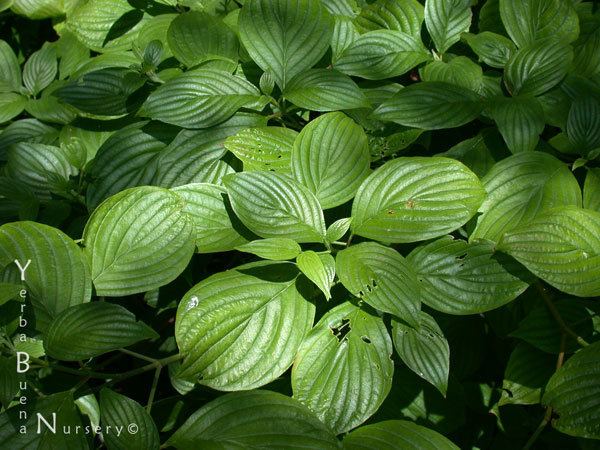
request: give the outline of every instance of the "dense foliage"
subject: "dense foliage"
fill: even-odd
[[[0,424],[1,449],[140,449],[343,448],[348,449],[597,448],[600,431],[600,16],[596,2],[571,0],[0,0]]]

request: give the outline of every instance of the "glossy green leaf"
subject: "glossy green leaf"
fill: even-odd
[[[587,209],[591,209],[600,212],[600,169],[596,168],[589,168],[585,181],[583,192],[583,207]]]
[[[447,391],[450,366],[450,349],[447,341],[433,317],[420,311],[418,321],[418,329],[413,328],[393,319],[393,340],[395,349],[402,360],[412,371],[432,384],[445,396]]]
[[[293,145],[298,132],[288,128],[269,126],[267,127],[247,128],[226,139],[224,143],[225,148],[231,152],[244,163],[245,170],[267,170],[290,174],[290,161]]]
[[[20,142],[27,142],[49,144],[54,143],[58,137],[58,133],[56,129],[35,119],[23,119],[10,123],[0,134],[0,160],[6,161],[6,152],[11,145]]]
[[[524,0],[516,3],[511,0],[499,0],[502,21],[510,37],[519,47],[523,47],[543,38],[554,37],[566,43],[570,43],[576,39],[579,33],[578,19],[572,2],[560,0]]]
[[[351,222],[351,218],[344,218],[336,221],[329,226],[326,231],[326,238],[327,242],[332,243],[340,239],[347,233],[350,228]]]
[[[175,334],[180,352],[184,356],[179,376],[219,390],[232,391],[253,389],[273,381],[289,368],[300,345],[312,325],[314,317],[314,306],[303,297],[297,270],[292,263],[276,263],[263,261],[216,274],[202,281],[185,294],[178,307]]]
[[[11,300],[20,298],[20,293],[23,288],[22,284],[12,283],[0,282],[0,305],[1,305]]]
[[[575,53],[574,64],[574,72],[583,76],[592,76],[600,71],[600,53],[598,50],[600,47],[600,18],[592,3],[587,2],[576,5],[576,9],[579,17],[579,37],[573,44]]]
[[[25,16],[31,19],[45,19],[64,15],[65,11],[65,2],[58,0],[14,0],[11,9],[17,14]]]
[[[459,56],[452,59],[447,63],[443,61],[434,61],[423,67],[420,71],[422,80],[428,82],[442,82],[462,87],[473,90],[477,92],[481,89],[481,85],[483,82],[483,75],[482,68],[470,59],[463,56]]]
[[[25,111],[32,116],[46,122],[55,123],[63,125],[72,122],[77,116],[77,110],[73,107],[60,101],[54,94],[55,91],[64,86],[68,82],[60,80],[55,80],[48,86],[44,90],[38,98],[30,98],[25,106]]]
[[[270,391],[257,390],[253,391],[227,394],[207,404],[193,414],[175,433],[167,443],[181,450],[193,450],[203,446],[210,448],[247,448],[255,446],[270,448],[284,448],[292,450],[296,449],[315,448],[330,450],[339,448],[337,439],[318,418],[307,408],[295,399]]]
[[[302,108],[317,111],[333,111],[369,107],[369,102],[363,93],[350,77],[334,70],[322,69],[312,69],[295,76],[287,85],[283,95],[291,102]]]
[[[479,209],[480,215],[475,229],[471,234],[470,239],[485,238],[496,242],[508,231],[531,220],[538,214],[553,207],[565,205],[581,206],[581,190],[571,171],[557,159],[545,153],[539,152],[525,152],[507,158],[496,164],[482,180],[488,196]]]
[[[330,290],[333,284],[335,273],[335,259],[329,254],[318,254],[311,250],[300,253],[297,257],[296,260],[298,267],[306,277],[310,280],[322,291],[325,296],[326,300],[330,300],[331,296]]]
[[[16,56],[13,50],[8,43],[3,40],[0,40],[0,92],[18,92],[21,86],[21,70]]]
[[[53,321],[45,334],[44,345],[47,354],[56,359],[67,361],[74,361],[83,360],[126,347],[142,340],[159,337],[154,331],[142,322],[138,322],[133,314],[119,305],[95,301],[73,306],[61,312]]]
[[[16,282],[21,280],[21,271],[30,259],[31,262],[25,271],[25,285],[34,310],[37,329],[44,330],[52,319],[58,317],[62,311],[71,306],[89,302],[91,295],[91,284],[89,268],[81,251],[71,239],[58,229],[45,225],[32,222],[15,222],[2,225],[0,229],[0,275],[3,280]],[[19,260],[20,268],[13,261]]]
[[[350,17],[336,16],[333,32],[331,39],[332,62],[335,64],[346,48],[348,48],[360,35],[355,24]]]
[[[429,306],[445,313],[462,315],[475,314],[495,309],[517,298],[528,287],[525,271],[508,258],[494,253],[493,244],[483,241],[477,241],[470,244],[461,240],[456,240],[449,235],[435,241],[418,247],[408,255],[407,260],[416,273],[421,283],[421,300]]]
[[[333,29],[333,20],[318,0],[248,0],[240,12],[239,23],[241,41],[254,61],[265,71],[271,73],[279,87],[283,90],[294,76],[310,68],[322,58],[328,48]]]
[[[373,116],[380,120],[389,120],[406,126],[430,130],[459,127],[475,119],[483,109],[483,105],[478,95],[469,89],[442,82],[421,82],[402,89],[391,98],[376,109]]]
[[[103,388],[100,392],[100,418],[102,426],[106,429],[109,427],[124,427],[120,434],[115,432],[109,433],[108,431],[103,434],[106,445],[109,450],[124,450],[137,448],[151,450],[158,450],[160,446],[160,440],[157,428],[153,420],[149,414],[140,404],[126,396],[113,391],[107,388]],[[131,424],[135,424],[136,428],[128,428]]]
[[[504,36],[489,31],[485,31],[477,34],[465,33],[461,38],[466,42],[477,55],[482,62],[492,67],[502,69],[507,63],[511,57],[517,50],[515,44],[509,39]]]
[[[550,406],[560,416],[552,422],[553,427],[564,433],[574,436],[593,439],[600,439],[600,343],[595,343],[579,351],[566,362],[564,366],[555,373],[548,383],[542,401],[546,405]]]
[[[309,123],[300,133],[294,143],[291,158],[291,169],[294,178],[314,193],[322,207],[326,209],[334,207],[346,202],[354,196],[360,185],[369,174],[370,157],[367,136],[361,127],[343,113],[336,112],[323,115]]]
[[[600,100],[593,97],[586,97],[574,101],[569,112],[566,131],[570,142],[576,147],[581,154],[586,155],[588,151],[597,151],[600,146]]]
[[[351,293],[378,310],[392,314],[417,328],[419,324],[420,298],[420,287],[415,273],[412,268],[398,252],[391,248],[372,242],[366,242],[349,247],[339,252],[336,258],[336,271],[341,282]]]
[[[46,46],[31,55],[25,64],[23,70],[23,82],[28,91],[35,96],[51,83],[55,79],[58,70],[56,53],[53,47]]]
[[[192,219],[195,229],[195,241],[198,253],[209,253],[229,251],[248,241],[236,229],[232,223],[232,216],[226,196],[226,191],[223,187],[206,183],[195,183],[176,187],[171,190],[183,198],[185,202],[183,212],[188,214]]]
[[[19,94],[13,93],[0,93],[0,124],[7,122],[12,119],[19,115],[24,109],[27,103],[27,98]]]
[[[334,68],[349,75],[375,80],[388,78],[404,74],[419,64],[430,59],[430,55],[425,48],[419,38],[400,31],[392,30],[376,30],[365,33],[352,42],[335,61]]]
[[[355,21],[360,30],[366,32],[381,29],[387,29],[400,31],[413,36],[419,36],[424,16],[424,8],[418,1],[414,0],[397,1],[395,0],[379,0],[362,8],[360,15],[355,20]]]
[[[382,319],[346,301],[325,314],[304,340],[299,350],[292,369],[292,385],[294,397],[306,405],[332,430],[338,434],[349,430],[361,424],[375,412],[389,392],[394,368],[390,356],[392,352],[392,344]]]
[[[350,450],[398,450],[403,449],[436,450],[456,450],[459,448],[445,437],[437,432],[425,427],[409,421],[399,420],[391,420],[363,426],[353,431],[346,436],[343,441],[344,448]]]
[[[236,247],[236,250],[253,254],[261,258],[271,260],[290,260],[296,258],[301,252],[301,248],[296,241],[288,238],[270,238],[266,239],[261,239],[252,241]]]
[[[147,291],[168,283],[176,278],[185,268],[194,250],[194,226],[191,217],[183,211],[185,203],[182,197],[165,189],[154,187],[141,187],[124,190],[104,201],[94,212],[86,225],[83,235],[84,250],[91,262],[91,273],[97,295],[121,296]]]
[[[479,179],[459,161],[441,157],[401,157],[387,163],[378,169],[365,180],[359,189],[352,206],[352,230],[354,234],[386,242],[413,242],[441,236],[455,230],[466,223],[476,212],[485,197],[485,192]]]
[[[215,125],[228,119],[240,108],[257,100],[261,93],[251,84],[242,78],[220,70],[210,69],[198,69],[185,73],[167,81],[151,94],[143,105],[141,113],[153,119],[187,128],[205,128]]]
[[[509,149],[513,153],[532,151],[536,148],[539,138],[545,127],[544,112],[540,103],[535,97],[522,97],[496,97],[490,101],[490,112],[492,117],[495,121]]]
[[[535,96],[543,94],[555,86],[565,77],[573,59],[573,51],[571,46],[551,38],[546,40],[537,41],[520,49],[509,59],[505,71],[505,82],[512,95],[523,95],[530,94]]]
[[[439,53],[444,53],[454,44],[460,40],[461,33],[468,32],[471,24],[472,14],[470,7],[471,5],[471,0],[426,0],[424,16],[427,28],[432,38]]]
[[[564,206],[552,209],[538,216],[531,221],[505,234],[498,246],[499,250],[506,252],[519,261],[533,273],[561,291],[577,296],[591,297],[600,295],[600,212],[578,208],[574,206]]]
[[[224,182],[229,193],[233,210],[240,219],[251,231],[264,238],[275,238],[280,237],[293,239],[299,242],[323,242],[325,234],[325,225],[322,210],[316,197],[307,188],[279,173],[262,172],[247,172],[229,175],[224,178]]]

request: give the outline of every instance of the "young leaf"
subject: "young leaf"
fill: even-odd
[[[583,207],[587,209],[591,209],[600,212],[600,168],[589,168],[585,181],[583,192]]]
[[[445,53],[452,45],[460,40],[461,33],[468,32],[471,24],[472,14],[470,7],[471,5],[471,0],[426,0],[424,13],[425,23],[439,53]]]
[[[294,397],[306,405],[332,430],[338,435],[361,424],[377,410],[389,392],[394,368],[390,356],[392,352],[392,344],[382,319],[346,301],[326,313],[303,341],[292,368],[292,385]]]
[[[402,89],[396,94],[377,108],[372,116],[380,120],[389,120],[406,126],[430,130],[459,127],[475,119],[484,107],[479,96],[470,89],[441,82],[421,82]]]
[[[498,128],[504,139],[510,151],[513,153],[532,151],[536,148],[539,138],[545,127],[544,112],[540,103],[535,97],[525,96],[520,96],[516,97],[496,97],[490,101],[490,111],[492,118],[496,121]]]
[[[395,0],[379,0],[363,7],[360,14],[355,20],[357,27],[363,32],[372,31],[382,29],[387,29],[400,31],[413,36],[420,36],[421,27],[424,17],[424,7],[416,0],[406,0],[399,2]]]
[[[267,172],[244,172],[225,176],[224,181],[229,193],[233,209],[242,222],[252,231],[263,238],[272,238],[281,237],[293,239],[299,242],[323,242],[325,234],[325,225],[322,210],[316,197],[307,188],[280,174]]]
[[[341,112],[336,112],[323,115],[309,123],[300,133],[294,143],[291,160],[291,167],[294,178],[313,192],[324,209],[332,208],[346,202],[354,196],[360,185],[369,174],[370,157],[367,136],[361,127]]]
[[[582,297],[592,297],[600,295],[600,213],[571,206],[564,206],[549,210],[527,223],[505,234],[498,246],[499,250],[507,252],[537,276],[563,292]]]
[[[482,62],[492,67],[502,69],[507,63],[511,57],[517,50],[515,44],[509,39],[504,36],[489,31],[485,31],[477,34],[466,33],[462,35],[462,38],[471,48],[475,52]]]
[[[334,450],[339,448],[338,441],[328,428],[306,407],[295,399],[270,391],[256,390],[252,391],[227,394],[207,404],[190,416],[187,420],[168,440],[167,444],[182,450],[192,450],[204,446],[216,448],[240,447],[245,448],[256,446],[297,450],[308,448]]]
[[[288,128],[268,126],[267,127],[247,128],[226,139],[223,145],[239,159],[244,163],[244,168],[246,171],[255,170],[275,171],[276,172],[290,174],[290,161],[293,144],[298,132]]]
[[[368,108],[370,105],[364,94],[350,77],[334,70],[322,69],[311,69],[296,76],[288,83],[284,92],[284,97],[294,104],[302,108],[317,111],[331,111],[362,108]]]
[[[251,57],[263,70],[272,74],[278,86],[283,90],[294,76],[310,68],[319,61],[326,51],[333,31],[333,22],[329,14],[318,0],[248,0],[241,9],[239,20],[240,38]]]
[[[177,194],[161,188],[147,186],[124,190],[104,201],[92,214],[83,232],[84,251],[90,259],[92,279],[98,295],[121,296],[148,291],[166,284],[175,279],[187,265],[194,251],[193,224],[191,217],[183,211],[186,202]]]
[[[600,343],[595,343],[580,350],[566,362],[564,366],[553,375],[548,383],[542,400],[543,404],[550,406],[557,412],[559,417],[551,423],[558,430],[569,435],[592,439],[600,439]]]
[[[336,259],[336,271],[341,282],[351,293],[378,310],[392,314],[417,328],[419,327],[420,295],[420,287],[415,273],[403,257],[394,249],[372,242],[364,242],[338,252]]]
[[[470,240],[483,238],[497,242],[504,233],[532,219],[538,214],[555,206],[570,205],[581,206],[581,190],[572,172],[559,160],[548,154],[540,152],[525,152],[510,157],[498,162],[482,180],[488,195],[479,209],[480,214],[475,230],[471,233]]]
[[[351,450],[374,449],[383,449],[410,448],[422,450],[458,450],[458,447],[445,437],[437,432],[413,422],[401,420],[390,420],[360,427],[344,437],[343,444],[345,449]]]
[[[463,315],[480,313],[495,309],[515,299],[526,290],[528,284],[522,280],[525,271],[507,258],[494,254],[493,244],[483,241],[478,241],[470,244],[461,240],[456,240],[449,235],[435,241],[418,247],[407,256],[407,260],[418,276],[422,289],[421,300],[429,306],[444,313]]]
[[[35,312],[37,330],[44,330],[52,319],[59,316],[61,312],[71,306],[89,302],[91,295],[91,284],[89,268],[81,251],[71,239],[58,229],[45,225],[32,222],[16,222],[4,224],[0,228],[0,273],[3,280],[21,281],[21,271],[30,259],[31,262],[25,271],[25,284]],[[19,260],[21,270],[13,261]]]
[[[334,68],[349,75],[375,80],[383,79],[401,75],[407,72],[419,64],[430,59],[430,55],[425,48],[419,38],[396,30],[376,30],[365,33],[352,42],[335,61]]]
[[[301,343],[310,329],[314,319],[315,307],[302,296],[301,286],[297,282],[298,271],[292,263],[277,263],[261,261],[216,274],[202,281],[185,294],[178,307],[175,334],[180,352],[184,356],[179,376],[219,390],[232,391],[253,389],[273,381],[289,368]]]
[[[270,238],[254,240],[236,247],[236,250],[253,254],[261,258],[278,261],[289,260],[296,258],[301,252],[301,248],[296,241],[288,238]]]
[[[235,33],[224,24],[222,20],[205,12],[195,11],[190,11],[179,15],[170,22],[167,34],[167,42],[174,56],[187,67],[193,67],[205,61],[216,59],[225,59],[237,62],[238,54],[238,42]]]
[[[447,340],[435,320],[428,314],[420,311],[417,330],[397,320],[392,320],[393,330],[392,334],[395,349],[402,360],[412,371],[432,384],[445,396],[447,391],[450,366],[450,349]]]
[[[351,218],[343,218],[336,221],[330,225],[327,229],[326,234],[326,238],[327,242],[332,243],[342,238],[347,232],[350,228],[351,222]]]
[[[16,56],[10,45],[3,40],[0,40],[0,93],[7,92],[19,92],[21,85],[21,70]]]
[[[53,47],[46,46],[31,55],[25,64],[23,70],[23,82],[29,93],[35,96],[51,83],[55,78],[58,70],[56,53]]]
[[[207,128],[224,121],[229,118],[240,108],[257,100],[260,96],[260,92],[250,83],[244,79],[221,70],[209,69],[197,69],[183,74],[171,79],[161,86],[148,97],[142,108],[141,114],[153,119],[187,128]]]
[[[352,230],[354,234],[386,242],[413,242],[441,236],[455,230],[466,223],[476,212],[485,197],[485,192],[480,181],[468,168],[458,161],[440,157],[401,157],[387,163],[378,169],[365,180],[357,192],[352,208]]]
[[[331,298],[330,290],[332,286],[335,275],[335,259],[329,254],[318,254],[313,251],[309,250],[301,253],[297,256],[296,260],[298,267],[306,277],[316,284],[325,296],[327,301]]]
[[[125,347],[129,346],[139,341],[158,337],[158,334],[142,322],[138,322],[133,314],[121,306],[112,303],[96,301],[73,306],[63,311],[54,319],[45,335],[44,346],[47,354],[56,359],[67,361],[76,361],[83,360]]]
[[[120,434],[115,432],[111,433],[107,432],[103,434],[107,447],[116,449],[135,448],[151,450],[158,450],[160,446],[160,439],[157,428],[152,418],[146,410],[140,404],[126,396],[115,392],[107,388],[103,388],[100,392],[100,417],[101,423],[104,429],[127,426],[130,424],[136,424],[135,434],[131,429],[124,430]]]

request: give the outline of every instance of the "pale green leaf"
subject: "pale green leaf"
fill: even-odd
[[[467,33],[462,35],[462,39],[466,42],[477,55],[480,60],[491,67],[502,69],[507,63],[511,57],[517,50],[515,44],[509,39],[504,36],[489,31],[486,31],[476,34]]]
[[[468,32],[471,24],[472,15],[470,0],[426,0],[424,13],[425,23],[439,53],[444,53],[454,44],[460,40],[461,33]]]
[[[373,31],[380,29],[387,29],[400,31],[413,36],[420,36],[421,27],[424,17],[424,7],[416,0],[405,0],[401,1],[393,0],[379,0],[362,8],[360,15],[355,19],[355,23],[361,32]]]
[[[301,248],[296,241],[288,238],[270,238],[266,239],[261,239],[252,241],[236,247],[236,250],[253,254],[261,258],[271,260],[290,260],[296,258],[301,252]]]
[[[490,109],[491,117],[495,120],[499,130],[502,135],[507,146],[513,154],[523,152],[533,151],[538,144],[539,138],[545,127],[544,112],[540,103],[535,97],[525,96],[518,96],[516,97],[496,97],[490,100]]]
[[[329,226],[326,231],[326,238],[327,242],[332,243],[342,238],[347,232],[350,228],[352,218],[343,218],[336,221]]]
[[[56,52],[54,47],[46,46],[41,49],[33,53],[26,62],[23,69],[23,82],[28,91],[35,96],[51,83],[56,77],[58,69]]]
[[[65,13],[65,4],[68,3],[63,0],[13,0],[11,9],[14,13],[25,16],[30,19],[37,20],[63,16]]]
[[[0,124],[7,122],[12,119],[19,115],[24,109],[27,103],[27,99],[25,96],[15,93],[9,92],[7,93],[0,93]]]
[[[297,257],[296,260],[298,267],[306,277],[314,283],[322,291],[325,296],[326,300],[330,300],[331,296],[330,290],[332,286],[335,275],[335,259],[329,254],[318,254],[311,250],[300,253]]]

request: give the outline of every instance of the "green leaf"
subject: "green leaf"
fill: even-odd
[[[560,417],[552,421],[552,426],[564,433],[574,436],[593,439],[600,439],[600,343],[595,343],[580,350],[566,362],[564,366],[555,373],[548,383],[542,401],[546,405],[552,407]]]
[[[472,14],[470,7],[471,5],[471,0],[426,0],[424,13],[425,23],[439,53],[444,53],[454,44],[460,40],[461,33],[468,32],[471,24]]]
[[[449,157],[460,161],[468,167],[479,177],[486,175],[496,162],[500,159],[509,155],[505,148],[501,137],[495,128],[485,128],[476,136],[458,143],[447,151],[439,155]]]
[[[519,47],[523,47],[545,38],[554,37],[568,44],[576,39],[579,34],[579,27],[577,15],[572,2],[560,0],[524,0],[516,3],[511,0],[499,0],[502,21],[510,37]]]
[[[346,74],[374,80],[378,80],[402,75],[421,63],[430,59],[430,55],[418,37],[412,36],[403,32],[394,30],[376,30],[365,33],[352,42],[335,61],[334,68]]]
[[[445,437],[437,432],[409,421],[399,420],[391,420],[382,422],[366,425],[355,430],[345,436],[343,441],[344,449],[351,450],[391,450],[408,449],[431,450],[458,450],[458,447]]]
[[[563,42],[551,38],[543,41],[537,41],[520,49],[508,61],[505,71],[505,82],[512,95],[524,95],[529,94],[535,96],[543,94],[558,84],[566,75],[573,60],[573,51],[571,47]]]
[[[263,238],[275,238],[280,237],[293,239],[299,242],[323,242],[325,234],[325,225],[322,210],[316,197],[307,188],[281,174],[266,172],[244,172],[225,176],[224,181],[229,193],[233,209],[242,222],[252,231]]]
[[[470,89],[441,82],[421,82],[409,86],[401,90],[391,98],[376,109],[373,116],[380,120],[389,120],[406,126],[430,130],[459,127],[475,119],[480,113],[483,107],[480,97]]]
[[[350,77],[334,70],[324,69],[311,69],[296,76],[288,83],[284,92],[284,97],[294,104],[302,108],[317,111],[331,111],[360,108],[368,108],[370,104],[364,94]]]
[[[148,186],[124,190],[104,201],[94,212],[87,223],[83,233],[84,250],[91,262],[91,274],[98,295],[107,296],[121,296],[148,291],[166,284],[173,280],[184,270],[194,250],[193,222],[190,216],[184,212],[185,202],[180,196],[165,189]]]
[[[326,238],[327,242],[332,243],[342,238],[347,232],[350,228],[351,223],[352,219],[350,218],[343,218],[336,221],[330,225],[327,229],[326,234]]]
[[[109,450],[136,449],[158,450],[160,446],[160,440],[157,428],[153,420],[149,414],[140,404],[124,395],[115,392],[107,388],[103,388],[100,392],[100,417],[101,423],[104,429],[119,427],[124,427],[121,434],[107,432],[103,434],[106,445]],[[135,432],[128,428],[131,424],[135,424]]]
[[[495,97],[490,102],[490,112],[492,117],[495,121],[509,149],[512,153],[516,153],[532,151],[536,148],[539,138],[545,127],[544,112],[540,102],[534,97],[519,97]]]
[[[30,19],[44,19],[62,16],[65,14],[65,2],[58,0],[14,0],[11,8],[14,13],[25,16]]]
[[[434,61],[423,67],[420,71],[422,80],[428,82],[443,82],[462,87],[478,92],[481,88],[483,81],[483,75],[482,68],[470,59],[463,56],[459,56],[452,59],[447,63],[442,61]]]
[[[6,411],[13,399],[19,392],[19,375],[16,370],[17,366],[17,362],[16,358],[11,358],[0,356],[0,403]]]
[[[205,61],[216,59],[224,59],[237,61],[238,53],[238,42],[235,33],[224,24],[222,20],[203,12],[191,11],[179,15],[171,22],[167,34],[167,42],[174,56],[187,67],[193,67]]]
[[[63,311],[54,319],[45,335],[44,346],[48,355],[56,359],[67,361],[76,361],[83,360],[125,347],[129,346],[139,341],[159,337],[154,331],[142,322],[138,322],[133,314],[121,306],[105,302],[96,301],[73,306]]]
[[[247,0],[241,10],[239,17],[240,38],[252,59],[266,72],[270,72],[278,86],[283,90],[294,76],[310,68],[322,58],[328,48],[333,29],[333,22],[327,10],[316,0]]]
[[[600,168],[589,168],[585,181],[583,192],[583,207],[587,209],[591,209],[600,212]]]
[[[54,48],[49,46],[45,46],[31,55],[25,64],[23,70],[23,83],[28,91],[35,96],[51,83],[56,77],[58,69],[56,52]]]
[[[563,292],[582,297],[591,297],[600,295],[600,213],[571,206],[566,206],[552,209],[538,216],[531,221],[505,234],[497,248],[511,255],[537,276]]]
[[[542,391],[550,377],[554,373],[556,366],[556,360],[555,356],[544,353],[524,343],[519,343],[512,352],[509,358],[504,374],[504,378],[502,386],[502,396],[498,405],[515,404],[539,404],[542,396]]]
[[[417,320],[418,326],[417,330],[396,320],[392,320],[394,346],[402,361],[415,373],[432,384],[445,396],[447,390],[450,365],[450,351],[448,342],[433,317],[421,311]]]
[[[134,94],[144,83],[143,77],[128,68],[113,67],[115,68],[106,68],[86,73],[79,78],[56,90],[53,94],[62,101],[84,112],[96,115],[109,116],[116,116],[126,114],[133,111],[138,107],[139,103]]]
[[[369,174],[370,157],[367,137],[362,128],[340,111],[323,115],[312,121],[300,132],[294,143],[291,159],[291,168],[294,178],[313,192],[324,209],[332,208],[348,201],[354,196],[360,185]]]
[[[269,238],[267,239],[261,239],[252,241],[236,247],[236,250],[253,254],[264,259],[279,261],[295,259],[301,252],[301,248],[296,241],[288,238]]]
[[[231,152],[244,163],[244,168],[246,171],[255,170],[267,170],[290,174],[290,161],[293,144],[298,132],[288,128],[270,126],[265,127],[249,128],[240,131],[236,134],[227,138],[224,143],[225,148]]]
[[[54,143],[58,137],[58,133],[56,129],[35,119],[23,119],[14,122],[7,126],[0,134],[0,160],[6,160],[6,152],[11,145],[20,142],[27,142],[49,144]]]
[[[90,57],[90,50],[80,42],[73,33],[65,29],[61,33],[59,40],[55,44],[56,55],[59,60],[58,69],[59,79],[64,79],[74,74],[77,69],[88,61]]]
[[[405,259],[394,249],[372,242],[365,242],[346,248],[338,253],[336,259],[336,271],[341,282],[351,293],[378,310],[392,314],[417,328],[419,324],[420,299],[420,287],[415,273]]]
[[[491,67],[503,69],[517,49],[514,43],[509,39],[504,36],[489,31],[485,31],[477,34],[466,33],[462,35],[462,39],[466,42],[477,55],[480,60]]]
[[[495,254],[492,242],[478,241],[470,244],[462,240],[456,240],[451,236],[445,236],[437,240],[417,247],[407,257],[408,262],[415,271],[421,283],[422,292],[421,297],[422,301],[432,308],[450,314],[464,315],[481,313],[495,309],[515,299],[527,289],[528,285],[524,280],[526,272],[512,261],[502,255]]]
[[[66,81],[57,80],[52,82],[49,86],[44,89],[39,98],[30,98],[25,106],[25,110],[32,116],[44,121],[63,125],[71,122],[77,117],[77,110],[73,107],[60,101],[54,94],[55,91],[66,84]]]
[[[87,416],[90,422],[90,425],[96,427],[100,425],[100,408],[97,400],[94,394],[87,394],[76,399],[75,403],[81,414]],[[92,433],[96,434],[94,429]]]
[[[12,119],[21,114],[27,103],[27,98],[19,94],[13,93],[0,93],[0,124],[7,122]]]
[[[352,230],[354,234],[387,242],[413,242],[441,236],[455,230],[463,225],[475,214],[485,197],[485,192],[480,181],[468,168],[458,161],[441,157],[401,157],[387,163],[378,169],[363,182],[354,200],[352,208]]]
[[[372,31],[382,29],[387,29],[400,31],[413,36],[420,36],[421,27],[424,17],[424,7],[416,0],[407,0],[399,2],[395,0],[379,0],[362,8],[360,15],[354,20],[361,32]]]
[[[37,330],[44,330],[52,319],[59,316],[61,312],[71,306],[89,302],[91,295],[91,283],[88,265],[76,244],[64,233],[52,227],[32,222],[15,222],[2,225],[0,229],[0,276],[3,280],[15,282],[21,280],[21,271],[14,261],[18,260],[21,268],[25,267],[28,260],[32,260],[25,272],[25,284],[34,309]]]
[[[72,391],[67,391],[36,398],[28,397],[26,405],[17,405],[0,415],[0,440],[5,448],[14,449],[51,449],[88,450],[89,446],[86,436],[83,432],[75,433],[74,431],[69,434],[62,432],[63,428],[74,430],[76,426],[80,431],[84,429],[84,425],[73,400]],[[39,416],[43,417],[50,425],[56,424],[56,431],[54,434],[51,429],[42,422],[37,433]],[[21,411],[25,411],[26,420],[22,419]],[[27,431],[21,434],[22,426]]]
[[[21,85],[21,69],[17,58],[10,45],[3,40],[0,40],[0,93],[5,92],[19,92]]]
[[[335,64],[345,49],[347,48],[360,36],[352,19],[348,17],[336,16],[335,19],[335,23],[333,33],[331,40],[332,62]]]
[[[600,47],[600,19],[594,7],[593,3],[585,2],[577,5],[577,11],[579,18],[579,23],[580,31],[578,39],[573,43],[575,52],[574,67],[574,73],[587,77],[592,76],[600,71],[600,52],[598,51]]]
[[[538,152],[526,152],[511,156],[497,163],[482,180],[488,196],[479,209],[480,214],[475,230],[471,233],[470,240],[483,238],[497,242],[506,232],[528,222],[538,214],[555,206],[570,205],[581,206],[581,191],[576,179],[566,165],[549,154]]]
[[[157,120],[187,128],[207,128],[229,119],[239,109],[243,106],[258,100],[260,93],[253,85],[244,79],[224,71],[212,69],[199,69],[187,72],[169,80],[150,95],[142,107],[141,114]]]
[[[330,290],[333,284],[335,273],[335,259],[329,254],[318,254],[311,250],[300,253],[297,257],[296,260],[298,267],[306,277],[314,283],[322,291],[325,296],[326,300],[331,299],[331,295]]]
[[[0,305],[4,304],[9,301],[15,299],[19,298],[19,295],[23,287],[21,284],[13,283],[0,282]]]
[[[219,390],[232,391],[253,389],[273,381],[288,369],[293,361],[299,346],[310,329],[314,318],[314,306],[304,298],[302,286],[297,280],[298,272],[292,263],[277,263],[262,261],[213,275],[199,283],[184,295],[177,312],[175,334],[180,352],[184,356],[179,376]]]
[[[394,368],[390,356],[392,352],[392,344],[382,319],[346,301],[325,314],[304,340],[299,350],[292,369],[292,385],[294,397],[306,405],[332,430],[338,435],[361,424],[377,410],[390,390]]]
[[[171,190],[184,198],[185,204],[183,211],[191,217],[195,227],[195,241],[198,253],[209,253],[229,251],[247,242],[245,238],[237,232],[232,223],[231,213],[226,197],[226,191],[223,187],[206,183],[196,183],[176,187]]]
[[[351,18],[355,16],[359,8],[356,0],[321,0],[321,2],[326,9],[333,15],[339,17],[346,17]]]
[[[168,440],[167,444],[182,450],[193,450],[203,446],[210,448],[247,448],[256,447],[296,449],[316,448],[326,450],[339,449],[338,441],[325,425],[319,421],[311,411],[296,400],[275,392],[256,390],[224,395],[207,404],[193,414]]]
[[[566,131],[570,142],[584,155],[600,148],[600,101],[594,97],[587,97],[577,99],[573,102],[567,120],[567,127]]]

